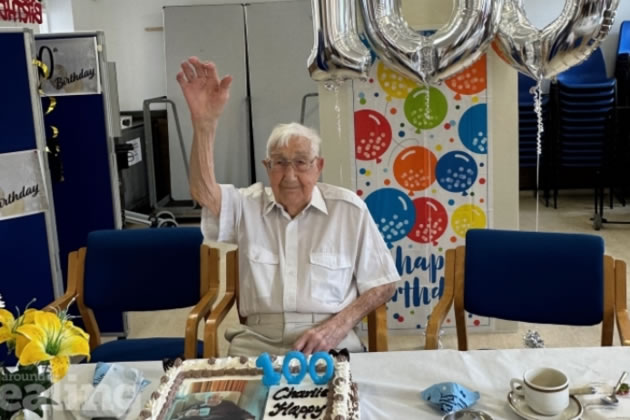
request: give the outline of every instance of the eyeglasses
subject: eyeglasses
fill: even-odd
[[[279,158],[266,160],[266,165],[271,171],[278,172],[286,171],[291,165],[296,172],[305,172],[309,170],[313,165],[317,157],[316,157],[310,160],[302,159],[288,160]]]

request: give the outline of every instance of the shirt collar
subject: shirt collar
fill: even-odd
[[[312,198],[310,204],[310,206],[312,206],[316,208],[326,215],[328,214],[327,207],[324,199],[318,186],[316,185],[313,190]]]
[[[328,216],[328,212],[326,204],[322,194],[318,186],[316,185],[313,190],[312,196],[310,202],[305,209],[305,210],[312,206]],[[267,188],[265,192],[265,203],[263,209],[263,214],[266,215],[275,207],[277,207],[281,210],[283,210],[282,206],[276,201],[275,197],[271,188]]]

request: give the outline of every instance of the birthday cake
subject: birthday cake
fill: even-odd
[[[292,352],[283,357],[264,355],[258,358],[234,357],[179,361],[160,379],[160,385],[140,414],[140,420],[200,420],[229,419],[233,420],[268,419],[280,420],[291,419],[359,420],[359,413],[357,385],[352,382],[348,352],[326,354],[322,353],[307,357],[302,355],[298,358]]]

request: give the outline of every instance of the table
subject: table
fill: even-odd
[[[441,419],[440,415],[420,399],[419,393],[433,384],[450,381],[456,382],[480,393],[481,397],[475,408],[485,411],[497,419],[516,420],[520,419],[507,405],[507,394],[509,390],[509,382],[512,377],[521,377],[526,369],[539,366],[551,366],[564,371],[569,377],[572,386],[580,386],[597,382],[606,382],[612,387],[623,370],[630,370],[630,348],[616,347],[595,348],[480,350],[462,352],[451,350],[396,352],[377,354],[353,355],[351,363],[354,380],[359,384],[361,420],[398,418],[403,419]],[[624,418],[630,420],[630,399],[624,399],[617,410],[587,410],[582,419]]]
[[[521,418],[513,413],[507,403],[510,378],[521,376],[526,369],[539,366],[551,366],[562,370],[569,376],[572,387],[595,383],[606,383],[607,389],[611,389],[623,370],[630,370],[630,348],[618,347],[591,348],[515,349],[505,350],[476,350],[465,352],[453,350],[417,351],[351,354],[351,367],[354,381],[359,385],[361,420],[400,419],[441,419],[442,415],[420,399],[420,392],[433,384],[450,381],[456,382],[480,393],[481,397],[475,408],[485,411],[496,419],[517,420]],[[63,401],[66,408],[76,407],[91,389],[90,383],[95,365],[73,365],[65,379],[53,388],[53,398],[57,401]],[[145,376],[152,382],[141,395],[127,418],[134,419],[159,384],[159,378],[163,375],[161,362],[139,362],[127,364],[143,371]],[[610,410],[596,409],[586,411],[582,420],[617,419],[630,419],[630,397],[623,399],[618,407]],[[61,410],[61,406],[53,411],[53,420],[83,420],[75,413]],[[579,398],[591,399],[599,397],[588,396]]]

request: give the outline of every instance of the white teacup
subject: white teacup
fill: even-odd
[[[516,378],[511,379],[510,384],[513,393],[524,397],[526,404],[533,410],[544,415],[556,415],[564,411],[569,406],[569,381],[567,375],[557,369],[549,368],[534,368],[526,371],[523,376],[523,380]]]

